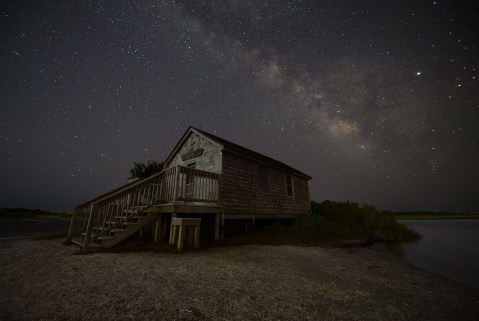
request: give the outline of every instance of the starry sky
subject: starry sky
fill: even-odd
[[[189,125],[194,126],[284,162],[312,176],[310,191],[312,200],[348,200],[393,210],[424,210],[479,211],[479,27],[479,5],[473,1],[372,0],[262,1],[170,1],[17,0],[0,2],[0,207],[20,207],[71,211],[75,205],[124,183],[134,162],[165,159]]]

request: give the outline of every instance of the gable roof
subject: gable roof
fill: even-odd
[[[195,132],[200,135],[204,137],[214,144],[219,145],[225,150],[248,158],[252,158],[258,160],[271,166],[296,175],[301,176],[309,180],[312,178],[312,177],[277,160],[246,148],[214,135],[201,130],[191,126],[190,125],[179,141],[175,146],[173,150],[168,157],[165,162],[166,165],[176,153],[179,148],[187,138],[191,132]]]

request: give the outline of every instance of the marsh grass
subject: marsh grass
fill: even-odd
[[[327,237],[334,238],[346,238],[350,239],[357,238],[381,241],[413,241],[422,238],[419,234],[406,226],[397,222],[394,216],[391,212],[378,209],[370,205],[359,206],[357,203],[347,202],[324,201],[321,203],[312,202],[312,215],[299,220],[288,229],[288,233],[295,235],[314,239]]]
[[[423,220],[428,219],[432,220],[451,219],[479,219],[479,214],[463,213],[438,212],[431,212],[422,211],[418,212],[400,212],[394,213],[395,219],[418,219]]]

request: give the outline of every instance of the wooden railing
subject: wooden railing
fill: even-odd
[[[102,195],[88,202],[83,203],[76,207],[73,214],[68,236],[70,240],[75,236],[84,234],[84,246],[88,246],[89,242],[102,235],[108,235],[109,230],[116,228],[129,221],[135,216],[141,215],[143,211],[154,205],[167,204],[192,204],[219,203],[220,197],[220,174],[178,166],[166,169],[146,179],[129,184]]]
[[[179,167],[178,182],[178,191],[176,200],[186,203],[218,203],[219,199],[219,174],[183,167]]]

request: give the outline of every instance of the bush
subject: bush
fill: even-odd
[[[164,164],[164,162],[160,162],[147,160],[149,161],[145,164],[146,163],[136,163],[135,161],[133,167],[129,170],[130,174],[130,179],[137,178],[144,179],[153,175],[163,170]]]
[[[348,202],[335,202],[326,200],[321,203],[311,202],[312,215],[298,221],[290,228],[292,233],[298,236],[303,236],[311,238],[331,237],[346,238],[363,238],[375,240],[394,241],[408,241],[420,239],[420,234],[397,222],[391,212],[379,210],[373,206],[369,205],[360,206],[356,203]]]

